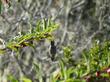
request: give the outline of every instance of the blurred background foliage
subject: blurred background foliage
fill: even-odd
[[[43,77],[44,78],[39,80],[42,80],[46,79],[47,82],[49,77],[50,77],[51,73],[57,70],[59,66],[58,65],[59,60],[64,61],[64,62],[67,66],[68,67],[72,65],[76,66],[76,61],[80,61],[79,57],[82,57],[81,53],[91,48],[94,44],[94,42],[97,42],[101,44],[105,41],[109,40],[110,38],[110,0],[0,0],[0,48],[3,48],[8,41],[16,36],[21,36],[19,35],[30,33],[34,27],[35,28],[40,19],[41,20],[45,18],[46,20],[50,18],[53,22],[57,23],[60,27],[57,30],[53,32],[53,35],[55,40],[55,44],[57,47],[57,52],[56,56],[55,61],[51,61],[50,56],[49,50],[50,42],[46,40],[43,39],[38,42],[34,42],[34,44],[35,48],[27,47],[20,49],[19,55],[17,59],[13,56],[17,54],[14,52],[8,52],[4,54],[6,55],[0,55],[0,76],[1,76],[0,80],[1,82],[5,82],[7,74],[11,74],[17,78],[14,79],[18,79],[23,75],[30,79],[34,82],[36,76],[35,67],[33,63],[36,63],[42,67],[41,69],[40,69],[43,74],[39,78]],[[96,49],[90,51],[92,57],[95,54],[99,53],[99,46],[97,46],[93,49]],[[91,71],[87,67],[88,72]],[[105,54],[106,52],[106,48],[104,52]],[[67,63],[65,62],[69,62],[69,64]],[[75,62],[73,63],[70,62]]]

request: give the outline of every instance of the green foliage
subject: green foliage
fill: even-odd
[[[16,51],[14,52],[19,53],[19,49],[22,48],[27,47],[25,46],[34,47],[33,41],[37,41],[36,42],[41,40],[44,39],[53,40],[54,38],[52,34],[53,31],[58,28],[58,24],[57,24],[53,22],[49,19],[48,20],[44,19],[42,20],[38,20],[37,25],[36,23],[36,28],[33,28],[29,27],[31,28],[31,32],[27,33],[24,33],[20,35],[16,36],[8,41],[6,44],[6,47],[4,49],[0,49],[0,54],[2,54],[6,53],[7,49],[11,51]],[[43,82],[43,76],[41,65],[39,64],[34,63],[34,67],[36,71],[36,78],[40,81],[38,82]],[[14,82],[18,82],[18,80],[14,77],[10,75],[9,77],[9,81]],[[25,77],[23,77],[21,78],[23,82],[32,82],[31,80]]]
[[[48,20],[44,19],[42,20],[38,20],[36,26],[36,28],[31,28],[31,32],[27,33],[24,33],[20,35],[16,36],[8,41],[6,44],[6,48],[2,49],[0,49],[0,52],[3,53],[3,52],[5,53],[7,49],[12,50],[17,52],[15,53],[19,53],[19,49],[27,46],[34,47],[33,41],[39,41],[43,39],[53,40],[54,39],[52,35],[52,32],[56,29],[58,28],[58,24],[57,24],[53,22],[49,19]],[[34,64],[34,67],[36,71],[36,79],[40,80],[39,81],[39,82],[43,82],[43,76],[41,64],[32,63]],[[15,77],[10,75],[8,78],[9,81],[14,82],[18,82],[17,78],[16,80]],[[23,77],[20,79],[24,82],[32,82],[31,80],[25,77]]]
[[[42,20],[38,20],[36,27],[37,28],[31,28],[33,29],[31,33],[27,33],[17,36],[16,36],[10,40],[10,41],[6,43],[6,49],[14,50],[15,51],[16,51],[20,48],[22,48],[26,46],[30,46],[33,47],[32,43],[35,39],[35,41],[39,41],[43,39],[45,39],[52,40],[53,38],[52,33],[50,32],[52,32],[56,29],[58,28],[58,24],[57,24],[53,22],[49,19],[48,20],[44,19]],[[1,50],[0,51],[3,52],[3,50],[6,50],[4,49]]]
[[[54,75],[54,71],[51,75],[49,79],[50,79],[50,82],[86,82],[85,77],[89,75],[90,77],[91,75],[91,80],[94,82],[96,81],[94,80],[101,80],[99,79],[101,78],[97,79],[98,77],[96,76],[96,72],[100,71],[101,72],[102,70],[101,77],[108,78],[109,78],[109,76],[107,72],[102,73],[105,68],[109,68],[110,64],[110,41],[106,41],[105,43],[101,44],[100,44],[96,42],[92,45],[94,46],[88,50],[84,50],[82,53],[82,55],[81,60],[80,58],[77,62],[73,62],[76,60],[73,60],[72,55],[72,48],[71,46],[63,47],[64,57],[59,60],[59,66],[60,70],[55,74]],[[42,29],[42,31],[38,29],[36,29],[32,32],[34,33],[28,33],[30,34],[23,35],[14,39],[15,40],[11,40],[13,44],[14,45],[17,47],[21,48],[21,44],[26,43],[24,42],[28,42],[26,46],[30,46],[29,43],[31,39],[34,40],[38,41],[43,38],[49,38],[44,36],[47,31],[45,32],[43,31],[46,31]],[[39,82],[43,82],[43,75],[42,68],[41,64],[36,63],[32,63],[34,64],[34,67],[36,71],[36,78]],[[32,82],[31,79],[30,79],[23,77],[23,82]],[[18,82],[14,77],[10,76],[9,79],[10,80],[13,82]],[[39,26],[39,28],[41,28],[45,26],[45,29],[47,28],[45,24],[44,23],[44,19],[43,22],[44,26]],[[15,48],[15,47],[10,47],[10,49]],[[48,31],[49,32],[50,32],[50,30]],[[49,36],[50,37],[53,35]],[[16,44],[13,43],[15,42]],[[10,45],[11,46],[12,46],[12,44]],[[9,46],[9,44],[7,45]]]
[[[99,77],[96,76],[96,72],[102,72],[100,76],[101,76],[102,79],[103,77],[110,78],[110,75],[106,73],[106,72],[102,70],[110,67],[110,41],[106,41],[105,43],[101,44],[100,44],[96,42],[94,43],[92,48],[88,50],[83,51],[81,59],[75,59],[79,61],[75,62],[75,60],[73,60],[73,55],[71,46],[64,47],[63,50],[64,54],[60,61],[59,62],[59,67],[60,69],[55,76],[53,72],[50,78],[50,82],[83,82],[87,81],[83,78],[90,75],[92,79],[88,82],[98,82]],[[23,48],[27,46],[32,47],[34,47],[33,41],[37,41],[36,42],[41,40],[44,39],[52,40],[53,38],[51,31],[52,33],[56,28],[57,30],[58,25],[53,22],[49,19],[48,20],[44,19],[42,20],[38,20],[36,26],[36,28],[30,27],[29,33],[21,33],[21,35],[16,36],[8,41],[7,43],[6,41],[6,48],[2,49],[0,49],[0,54],[4,54],[7,50],[19,52],[19,49]],[[109,17],[105,17],[104,20],[102,20],[103,18],[106,14],[102,16],[102,13],[99,15],[100,12],[100,5],[102,9],[102,11],[107,13],[106,11],[108,8],[108,6],[103,8],[103,4],[105,5],[106,2],[107,4],[107,1],[97,2],[97,0],[96,0],[96,4],[94,1],[88,2],[90,0],[88,0],[86,5],[82,7],[83,9],[83,11],[87,11],[86,12],[82,12],[81,19],[83,19],[82,24],[86,19],[88,20],[88,18],[93,18],[93,20],[96,23],[92,23],[89,25],[95,25],[97,26],[93,26],[94,27],[98,27],[97,24],[96,25],[97,22],[99,26],[103,31],[103,23],[105,28],[107,26],[105,22],[105,19]],[[43,82],[43,75],[42,68],[41,64],[37,63],[34,63],[34,67],[36,71],[36,78],[37,78],[39,82]],[[10,75],[7,79],[11,82],[20,82],[14,76]],[[32,82],[31,79],[30,79],[26,77],[19,78],[23,81],[21,82]],[[2,2],[2,0],[0,0],[0,13],[1,15],[3,5]],[[11,4],[10,1],[8,1],[6,0],[10,8]],[[98,34],[98,38],[104,39],[100,36],[101,34]],[[21,0],[16,0],[19,2],[21,2]],[[89,20],[88,23],[93,21],[92,20],[90,21]],[[98,13],[95,11],[99,10]],[[70,12],[69,14],[73,16]],[[89,26],[85,24],[84,26]],[[101,4],[102,2],[104,3],[102,4]],[[91,29],[94,30],[94,28]],[[107,30],[106,30],[107,32],[109,31]],[[109,34],[107,33],[106,33],[107,35]],[[70,11],[71,13],[71,8]],[[72,26],[74,25],[69,25]],[[106,80],[102,81],[103,82]],[[110,80],[108,81],[109,82],[110,82]],[[91,28],[92,26],[90,26]],[[99,82],[101,82],[100,80]],[[71,16],[70,17],[71,19]],[[89,16],[91,17],[88,17]],[[97,19],[99,20],[96,20]]]
[[[101,70],[102,68],[110,66],[109,57],[110,59],[110,50],[109,52],[110,49],[109,48],[110,42],[106,41],[105,43],[101,45],[101,44],[94,43],[93,49],[92,47],[90,50],[90,51],[83,54],[84,58],[84,59],[88,66],[89,65],[90,66],[90,70]]]
[[[11,82],[18,82],[18,81],[17,78],[16,80],[14,76],[10,75],[7,77],[9,78],[7,79]]]
[[[106,41],[105,43],[101,44],[100,44],[96,42],[94,43],[92,48],[90,50],[86,50],[82,52],[82,57],[76,62],[74,61],[72,55],[73,57],[72,50],[73,48],[71,46],[63,47],[64,56],[59,61],[59,67],[60,69],[55,76],[53,72],[50,78],[50,81],[53,82],[85,82],[84,78],[82,78],[88,75],[93,76],[95,76],[96,71],[101,71],[105,68],[108,68],[110,65],[110,41]],[[6,44],[6,48],[2,49],[0,49],[0,53],[5,53],[7,49],[12,50],[18,52],[19,49],[27,46],[34,47],[33,41],[39,41],[43,39],[53,40],[52,32],[56,29],[58,28],[58,24],[57,24],[53,22],[49,19],[48,20],[44,19],[42,20],[38,20],[35,28],[30,27],[31,29],[32,30],[28,33],[24,33],[9,40]],[[39,82],[43,82],[43,74],[41,64],[38,64],[34,63],[34,67],[36,71],[36,77]],[[10,75],[8,78],[9,81],[14,82],[18,82],[18,80],[14,77]],[[25,78],[27,77],[23,77],[21,78],[23,82],[32,82],[31,79]],[[102,73],[101,76],[104,77],[108,77],[110,76],[106,73]],[[1,11],[1,5],[2,5],[0,1],[0,13]]]
[[[63,47],[64,54],[64,58],[63,56],[62,60],[65,65],[72,64],[73,66],[75,62],[74,61],[72,57],[73,56],[72,53],[72,49],[74,49],[70,46],[66,46],[68,47]]]
[[[85,82],[85,80],[84,79],[80,79],[74,78],[75,74],[76,71],[74,67],[68,67],[70,68],[66,67],[65,66],[64,64],[61,60],[59,64],[60,68],[60,72],[59,70],[57,74],[56,72],[56,75],[54,75],[51,77],[52,81],[50,82]]]
[[[72,47],[68,46],[67,47],[63,47],[64,57],[59,60],[59,67],[60,69],[55,75],[54,72],[52,74],[50,78],[49,77],[50,81],[51,82],[86,82],[85,77],[89,75],[90,77],[91,75],[91,80],[94,82],[96,81],[94,80],[99,80],[101,79],[96,76],[96,72],[100,71],[101,72],[102,70],[101,77],[104,78],[109,78],[109,76],[107,72],[102,73],[105,68],[109,68],[110,64],[110,41],[106,41],[105,43],[101,44],[100,44],[96,42],[92,45],[94,46],[88,50],[84,50],[82,53],[82,57],[78,61],[74,63],[74,60],[72,58]],[[46,24],[43,24],[47,21],[43,20],[42,24],[45,26],[37,26],[40,28],[38,29],[36,29],[32,32],[34,33],[28,33],[30,34],[23,35],[14,39],[13,41],[12,39],[12,43],[16,42],[16,47],[20,47],[22,43],[30,40],[30,39],[39,41],[39,40],[43,38],[47,38],[49,37],[45,37],[45,33],[47,33],[46,29],[45,31],[43,28],[41,31],[40,27],[41,28],[45,27],[45,30],[47,27],[46,26],[48,26],[46,22]],[[36,78],[37,78],[39,82],[43,82],[43,74],[41,64],[38,64],[34,63],[34,67],[36,71]],[[33,82],[30,79],[26,78],[24,78],[23,81],[26,82]],[[10,80],[13,82],[17,82],[17,80],[15,78],[11,77],[10,76]],[[28,42],[26,46],[29,46]],[[51,31],[49,30],[48,31],[49,32]],[[41,22],[40,20],[39,22]],[[51,27],[47,28],[50,29],[49,28]],[[11,44],[10,46],[12,46]]]
[[[105,79],[109,78],[109,74],[106,72],[104,72],[105,67],[106,68],[109,68],[110,64],[109,60],[110,58],[110,41],[106,41],[105,43],[101,44],[100,44],[96,42],[94,43],[92,48],[88,50],[83,51],[81,59],[78,59],[80,60],[76,62],[75,67],[73,64],[71,67],[71,64],[69,60],[70,58],[72,61],[72,54],[71,56],[72,52],[71,54],[72,48],[70,47],[64,47],[64,56],[61,60],[59,64],[60,70],[58,74],[57,72],[57,79],[56,77],[52,77],[53,81],[54,82],[83,82],[88,81],[84,78],[90,76],[92,77],[90,79],[94,81],[92,82],[99,81],[104,78],[107,78]],[[96,76],[96,72],[97,72],[100,71],[100,77],[101,78],[97,79],[98,77]],[[67,64],[68,62],[68,66]]]
[[[24,82],[33,82],[31,80],[25,77],[23,77],[20,79]]]
[[[15,78],[15,77],[11,75],[8,76],[8,81],[13,82],[20,82],[16,79]],[[22,77],[20,80],[23,82],[33,82],[31,80],[25,77]]]
[[[63,62],[61,60],[60,64],[61,70],[61,79],[65,80],[63,81],[73,80],[73,77],[71,77],[72,73],[73,75],[74,69],[73,67],[68,68],[64,66]]]

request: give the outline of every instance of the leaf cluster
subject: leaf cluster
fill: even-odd
[[[7,49],[16,51],[20,48],[24,48],[23,47],[29,46],[33,47],[34,46],[33,41],[39,41],[43,39],[47,39],[50,40],[54,39],[52,35],[52,32],[56,29],[58,28],[58,24],[57,24],[53,22],[49,19],[48,20],[44,19],[40,20],[38,20],[36,26],[36,28],[31,27],[31,32],[27,33],[24,33],[20,35],[16,36],[8,41],[6,44],[6,48],[0,50],[2,52]]]
[[[93,47],[88,50],[84,50],[82,53],[82,55],[81,59],[78,60],[80,61],[75,62],[75,66],[73,65],[69,65],[69,66],[68,68],[68,64],[71,64],[70,61],[67,61],[68,58],[68,60],[70,59],[72,60],[71,56],[72,52],[71,54],[72,50],[71,47],[65,47],[64,50],[64,56],[62,61],[62,58],[59,64],[60,70],[56,75],[56,77],[52,77],[52,80],[55,80],[52,82],[58,82],[56,81],[61,82],[88,82],[88,79],[90,79],[89,82],[95,82],[100,81],[102,82],[105,77],[105,80],[107,80],[107,82],[110,81],[109,77],[110,77],[108,73],[104,70],[107,69],[110,67],[110,41],[107,41],[101,44],[96,42],[94,42]],[[100,72],[100,76],[97,76],[96,73],[97,73]],[[65,59],[66,57],[67,59]]]

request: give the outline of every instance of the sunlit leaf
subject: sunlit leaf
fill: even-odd
[[[22,81],[25,82],[33,82],[31,80],[25,77],[22,77]]]
[[[10,75],[7,77],[9,78],[7,79],[11,82],[18,82],[18,81],[17,78],[16,80],[14,76]]]

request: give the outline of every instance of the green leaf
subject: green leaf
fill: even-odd
[[[47,24],[46,19],[43,19],[43,29],[44,31],[47,27]]]
[[[70,78],[71,74],[75,73],[74,72],[74,68],[72,67],[70,67],[67,71],[67,77]]]
[[[14,76],[10,75],[7,77],[9,78],[7,79],[11,82],[18,82],[18,81],[17,78],[16,80]]]
[[[36,71],[38,72],[40,69],[39,65],[37,63],[33,63]]]
[[[47,26],[50,27],[51,25],[51,19],[49,18],[47,22]]]
[[[21,78],[23,82],[33,82],[31,80],[25,77],[23,77]]]
[[[63,62],[61,61],[60,60],[60,64],[62,76],[64,76],[63,72],[64,66]]]
[[[35,32],[40,32],[41,30],[41,20],[38,20],[37,23],[36,27]]]

